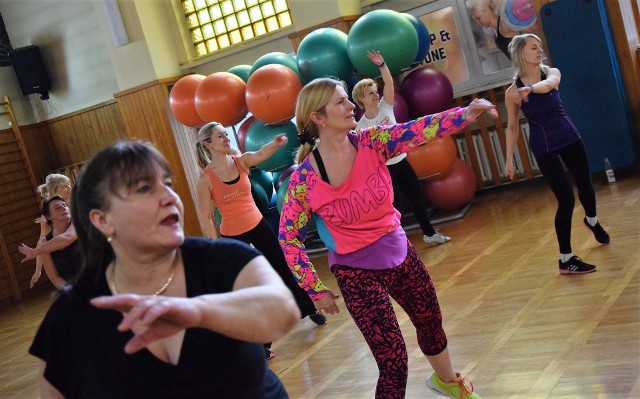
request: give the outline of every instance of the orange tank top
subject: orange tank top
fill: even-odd
[[[211,188],[210,193],[212,198],[222,217],[220,228],[221,235],[230,236],[236,236],[246,232],[254,228],[260,221],[263,217],[256,205],[251,194],[251,184],[249,178],[248,171],[237,161],[236,156],[232,158],[239,172],[239,178],[233,184],[228,184],[224,182],[208,167],[204,168],[205,173],[207,174],[211,183]]]

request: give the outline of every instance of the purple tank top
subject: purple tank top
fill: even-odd
[[[529,94],[527,102],[522,102],[520,107],[525,116],[528,120],[530,129],[529,142],[532,153],[537,156],[556,151],[581,139],[579,132],[566,113],[562,104],[558,90],[554,89],[546,93],[533,93]],[[516,86],[520,88],[524,86],[520,78],[516,78]],[[541,72],[541,78],[546,80],[546,75]]]

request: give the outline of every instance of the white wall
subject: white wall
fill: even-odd
[[[117,89],[117,83],[112,66],[105,48],[105,42],[101,31],[96,28],[98,21],[91,1],[49,1],[21,0],[0,3],[0,8],[13,49],[31,45],[38,45],[52,83],[49,104],[42,102],[37,94],[29,96],[34,108],[32,115],[16,111],[19,124],[31,123],[59,116],[108,100]],[[11,86],[17,85],[14,75]]]

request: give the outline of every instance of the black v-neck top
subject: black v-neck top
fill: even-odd
[[[58,297],[47,313],[29,350],[31,354],[46,362],[45,378],[66,397],[101,398],[287,398],[287,394],[277,376],[267,367],[262,344],[241,341],[204,329],[186,329],[178,364],[174,365],[161,361],[146,349],[130,355],[124,353],[125,343],[133,336],[131,332],[121,333],[116,329],[122,318],[120,313],[110,310],[101,310],[91,306],[88,299],[103,295],[111,295],[104,273],[99,273],[96,284],[85,283]],[[248,262],[260,254],[250,246],[231,239],[210,240],[201,238],[187,238],[181,247],[188,297],[231,291],[238,274]]]

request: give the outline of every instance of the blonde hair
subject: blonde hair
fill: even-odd
[[[364,109],[364,105],[360,98],[364,97],[366,93],[367,88],[374,87],[376,91],[379,88],[374,80],[369,78],[365,78],[356,83],[352,91],[352,97],[356,104],[359,108]]]
[[[524,74],[525,70],[524,51],[528,39],[532,38],[538,41],[538,43],[542,44],[542,40],[536,35],[532,33],[527,33],[514,36],[508,46],[508,50],[515,68],[515,73],[513,78],[516,79]],[[540,68],[541,71],[546,74],[550,68],[546,65],[541,63]]]
[[[45,183],[40,185],[36,188],[36,192],[40,195],[43,200],[47,200],[55,195],[57,188],[59,184],[71,184],[71,180],[65,175],[61,174],[49,174],[45,179]]]
[[[296,156],[297,164],[301,164],[304,159],[313,148],[318,137],[318,127],[311,119],[311,113],[316,112],[325,115],[325,106],[329,102],[335,91],[337,86],[340,86],[347,90],[345,82],[330,78],[317,78],[312,81],[303,87],[298,96],[295,113],[296,123],[297,129],[302,140]]]
[[[196,155],[199,166],[203,169],[211,162],[211,157],[209,151],[204,147],[203,142],[209,142],[211,137],[213,128],[217,126],[221,126],[221,124],[217,122],[210,122],[201,127],[198,133],[198,140],[196,144]]]
[[[499,15],[499,7],[496,7],[496,4],[491,0],[470,0],[469,5],[470,10],[473,12],[479,12],[483,10],[484,8],[488,8],[493,14],[498,15]]]

